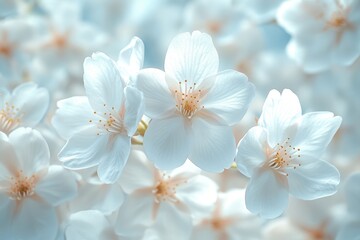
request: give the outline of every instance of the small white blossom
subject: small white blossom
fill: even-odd
[[[5,239],[54,239],[58,229],[58,222],[55,207],[75,197],[77,190],[75,178],[72,173],[64,169],[60,166],[49,166],[49,150],[46,142],[38,131],[27,128],[20,128],[10,133],[9,137],[0,132],[0,154],[1,158],[0,167],[0,238]]]
[[[292,37],[287,47],[287,52],[291,58],[304,67],[305,71],[312,72],[317,72],[331,68],[334,65],[351,65],[360,56],[360,18],[358,17],[360,9],[359,1],[355,0],[319,0],[315,1],[311,0],[295,0],[291,1],[285,1],[281,6],[278,12],[277,19],[279,23]]]
[[[126,86],[124,78],[116,62],[111,59],[103,53],[94,53],[91,58],[86,58],[84,64],[84,83],[87,96],[67,98],[58,102],[58,109],[53,119],[52,123],[62,137],[68,141],[59,154],[59,157],[66,167],[72,169],[82,169],[92,167],[98,165],[97,172],[101,181],[105,183],[113,183],[118,179],[127,160],[130,152],[131,138],[135,133],[137,129],[137,125],[141,118],[143,113],[143,97],[142,93],[132,86]]]
[[[42,120],[46,113],[49,105],[49,92],[44,88],[39,88],[36,84],[32,83],[24,83],[15,88],[11,93],[4,89],[0,89],[0,131],[8,134],[15,129],[19,127],[35,127]]]
[[[258,126],[251,128],[240,142],[236,159],[238,169],[246,176],[251,178],[246,190],[246,206],[252,212],[267,218],[273,218],[279,216],[287,206],[289,192],[292,196],[305,200],[311,200],[331,195],[335,193],[340,180],[339,172],[333,165],[320,159],[327,146],[338,129],[342,121],[341,117],[335,116],[329,112],[313,112],[302,115],[301,107],[297,96],[289,90],[285,89],[282,94],[275,90],[271,90],[263,106],[263,111],[258,122]]]
[[[119,181],[120,184],[128,195],[119,211],[116,228],[118,235],[126,237],[132,237],[136,239],[141,239],[146,228],[150,228],[157,233],[160,239],[185,239],[190,236],[192,225],[191,215],[205,214],[209,209],[211,205],[215,203],[217,187],[215,183],[205,176],[200,175],[200,169],[188,162],[181,167],[167,172],[156,169],[141,150],[133,150],[131,154],[130,159]]]
[[[162,169],[173,169],[182,165],[187,158],[203,170],[214,172],[221,172],[224,168],[228,168],[234,160],[236,145],[231,126],[240,121],[247,109],[254,95],[254,86],[250,83],[245,75],[233,70],[227,70],[218,73],[219,61],[218,55],[210,36],[195,30],[193,33],[182,33],[173,39],[167,51],[165,62],[165,72],[157,69],[143,69],[138,76],[137,86],[144,93],[145,109],[145,114],[152,119],[144,137],[144,148],[149,159],[154,162],[156,166]]]

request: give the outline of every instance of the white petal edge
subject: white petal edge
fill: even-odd
[[[76,179],[74,174],[60,166],[54,165],[50,166],[46,176],[43,177],[37,184],[35,189],[35,193],[48,203],[48,204],[53,206],[57,206],[63,203],[72,199],[76,196],[77,192],[77,184]]]
[[[211,39],[210,35],[197,31],[190,33],[182,33],[176,36],[170,43],[165,59],[165,71],[168,76],[178,82],[182,82],[186,79],[191,86],[196,82],[198,86],[207,77],[211,76],[217,73],[219,65],[219,59],[218,54]]]
[[[227,70],[217,74],[215,83],[211,89],[200,103],[205,107],[206,111],[208,111],[218,116],[224,120],[229,125],[233,125],[240,121],[245,114],[251,102],[255,95],[255,88],[253,84],[249,82],[247,76],[239,72],[232,70]]]
[[[266,130],[259,126],[257,126],[250,129],[240,141],[238,146],[238,150],[235,161],[236,161],[238,170],[243,174],[248,177],[252,176],[255,169],[259,168],[266,160],[267,135]]]

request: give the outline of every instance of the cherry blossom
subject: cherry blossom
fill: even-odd
[[[282,27],[293,37],[287,47],[287,54],[309,72],[318,72],[324,70],[329,69],[334,65],[342,65],[349,66],[360,56],[360,20],[357,15],[360,8],[359,1],[345,0],[321,0],[317,1],[307,0],[295,0],[293,1],[285,1],[281,6],[277,15],[277,20]]]
[[[117,232],[120,236],[129,237],[140,239],[144,233],[146,228],[152,228],[161,239],[185,239],[191,235],[192,221],[191,216],[206,213],[211,205],[215,203],[217,187],[214,182],[200,174],[200,170],[192,164],[188,162],[181,167],[171,171],[163,171],[156,169],[152,163],[147,159],[143,151],[140,149],[132,151],[130,159],[119,181],[120,184],[128,195],[124,203],[120,208],[116,228]],[[130,217],[133,221],[128,221]]]
[[[106,55],[102,53],[94,53],[91,58],[86,58],[84,62],[84,84],[87,97],[83,96],[77,96],[62,100],[57,103],[59,108],[54,117],[52,122],[57,131],[67,142],[59,154],[59,159],[64,162],[64,166],[71,169],[81,169],[98,166],[97,170],[100,180],[106,183],[113,183],[118,179],[127,160],[130,152],[131,138],[135,133],[143,112],[142,93],[135,88],[130,86],[126,86],[121,71],[115,62]]]
[[[1,237],[5,239],[53,239],[57,231],[58,225],[56,212],[54,207],[72,199],[77,194],[77,188],[75,178],[72,173],[56,165],[49,166],[49,150],[46,142],[38,131],[27,128],[20,128],[15,130],[8,136],[0,132],[0,155],[2,156],[0,164],[0,229]]]
[[[187,158],[203,170],[214,172],[220,172],[225,168],[230,167],[235,155],[236,143],[230,126],[240,121],[247,109],[254,95],[254,88],[245,75],[233,70],[226,70],[218,73],[219,60],[217,52],[209,35],[197,31],[191,33],[182,33],[173,39],[167,51],[165,62],[165,72],[157,69],[143,69],[138,76],[137,87],[143,92],[145,104],[145,114],[152,119],[144,137],[144,144],[145,152],[150,160],[154,162],[157,167],[168,170],[181,166]]]
[[[0,89],[0,131],[4,133],[8,134],[15,129],[19,127],[35,127],[44,117],[48,109],[49,103],[49,92],[44,88],[39,87],[33,83],[25,83],[16,87],[11,93],[6,89]]]
[[[258,125],[250,129],[239,144],[236,160],[239,171],[250,178],[246,191],[246,206],[252,212],[267,218],[273,218],[282,214],[287,205],[289,192],[294,197],[306,200],[311,200],[331,195],[335,193],[340,180],[339,172],[333,165],[321,159],[322,154],[341,124],[342,119],[329,112],[313,112],[302,115],[302,111],[298,98],[292,91],[286,89],[280,94],[277,90],[272,90],[265,101]]]

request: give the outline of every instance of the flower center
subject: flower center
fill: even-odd
[[[159,181],[153,191],[153,192],[155,195],[155,201],[156,203],[160,203],[162,201],[176,202],[178,201],[176,197],[176,186],[173,186],[169,180],[170,179],[166,180],[163,179]]]
[[[4,55],[4,56],[9,58],[12,54],[13,49],[11,45],[8,41],[7,38],[7,34],[3,33],[2,39],[0,39],[0,55]]]
[[[162,176],[157,182],[154,189],[152,191],[155,196],[155,202],[158,203],[165,201],[171,202],[173,203],[178,202],[178,200],[176,196],[176,189],[180,184],[188,182],[185,180],[180,180],[170,179],[172,178],[164,173],[163,172]]]
[[[52,41],[53,41],[53,45],[58,48],[64,48],[67,44],[67,36],[59,34],[55,34]]]
[[[301,165],[299,162],[301,156],[300,153],[300,148],[293,147],[290,142],[290,138],[286,138],[288,139],[282,143],[278,143],[273,149],[269,149],[268,152],[268,166],[276,170],[281,174],[287,176],[289,175],[284,171],[287,168],[291,168],[295,169]]]
[[[337,12],[333,14],[331,18],[328,22],[329,26],[336,27],[336,28],[341,27],[345,25],[346,25],[347,21],[345,17],[344,17],[342,13]]]
[[[14,200],[21,200],[26,197],[33,195],[36,182],[37,182],[37,178],[35,175],[29,176],[31,177],[24,176],[22,171],[20,171],[15,178],[13,176],[11,180],[12,182],[9,192],[10,198]]]
[[[104,106],[105,110],[101,113],[94,111],[93,114],[96,115],[97,120],[89,120],[89,124],[90,123],[96,124],[99,130],[100,130],[97,134],[97,135],[101,135],[105,133],[109,133],[122,134],[127,131],[126,130],[123,121],[123,114],[119,113],[115,111],[115,107],[109,107],[108,108],[106,104],[102,105]]]
[[[0,54],[6,56],[6,57],[10,57],[12,53],[12,49],[10,45],[6,43],[0,43]]]
[[[0,131],[4,132],[5,133],[9,133],[14,129],[19,126],[21,120],[20,118],[19,109],[14,106],[9,104],[6,101],[5,106],[1,111],[0,109]]]
[[[179,81],[179,89],[175,90],[174,93],[175,93],[176,107],[181,114],[185,117],[189,119],[191,119],[194,114],[198,111],[204,108],[205,107],[200,105],[200,99],[202,96],[202,91],[201,89],[195,90],[196,84],[197,83],[193,83],[192,87],[188,85],[188,81],[186,80],[185,80],[183,85],[181,81],[180,83]]]

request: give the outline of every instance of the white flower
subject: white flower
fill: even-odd
[[[117,221],[116,229],[118,234],[125,237],[133,237],[140,240],[146,228],[150,228],[157,233],[160,239],[186,239],[190,236],[192,225],[191,215],[197,215],[206,213],[209,209],[211,205],[215,203],[217,187],[215,183],[209,179],[201,175],[199,169],[189,162],[181,167],[169,172],[164,172],[156,169],[141,150],[133,150],[131,154],[130,159],[119,181],[124,190],[128,195],[124,203],[120,208]]]
[[[15,88],[11,94],[5,89],[0,89],[0,131],[8,134],[15,129],[21,126],[26,127],[35,127],[42,120],[46,113],[49,105],[49,95],[48,91],[44,88],[39,88],[36,84],[32,83],[24,83]]]
[[[129,156],[131,143],[131,138],[135,133],[137,129],[137,125],[141,118],[143,113],[142,93],[135,88],[130,86],[125,86],[124,80],[115,62],[103,53],[94,53],[91,58],[86,58],[84,62],[84,83],[87,96],[78,96],[62,100],[58,102],[58,109],[53,119],[52,123],[58,132],[67,142],[59,154],[59,157],[66,167],[72,169],[80,169],[92,167],[98,165],[97,172],[101,181],[105,183],[114,183],[118,178]]]
[[[183,164],[187,158],[203,170],[215,172],[219,172],[231,165],[235,155],[236,143],[230,126],[240,121],[245,113],[254,94],[254,88],[245,75],[232,70],[228,70],[218,73],[219,60],[217,52],[209,35],[195,31],[191,33],[183,33],[173,39],[166,54],[165,65],[165,72],[157,69],[144,69],[138,74],[137,86],[144,93],[145,109],[145,114],[152,119],[144,137],[144,144],[145,152],[150,160],[154,162],[156,166],[162,169],[173,169]]]
[[[246,190],[246,206],[252,212],[267,218],[273,218],[279,216],[287,206],[289,193],[294,197],[305,200],[316,199],[334,194],[339,181],[339,172],[333,165],[319,159],[341,124],[341,117],[334,117],[333,113],[327,112],[313,112],[302,115],[301,107],[297,97],[292,91],[285,89],[282,94],[275,90],[271,90],[263,106],[263,111],[259,119],[258,126],[251,128],[240,142],[236,159],[239,170],[246,176],[251,178]]]
[[[218,199],[212,208],[212,212],[200,220],[193,230],[192,237],[193,240],[205,239],[210,240],[221,240],[225,239],[229,240],[244,239],[258,239],[260,235],[258,230],[261,226],[260,219],[248,211],[245,206],[245,191],[241,189],[235,189],[237,190],[232,190],[225,193],[219,193]]]
[[[287,51],[290,57],[303,66],[306,71],[311,72],[316,72],[331,68],[334,65],[350,65],[359,57],[360,51],[360,20],[358,16],[360,9],[360,5],[359,1],[345,0],[320,0],[316,1],[310,0],[295,0],[293,1],[285,1],[279,9],[277,19],[279,23],[287,32],[291,34],[292,38],[287,47]]]
[[[9,137],[0,132],[0,153],[1,157],[0,168],[0,235],[2,239],[54,239],[56,233],[58,228],[57,217],[55,207],[72,198],[76,195],[77,189],[75,178],[71,173],[59,166],[54,165],[49,167],[49,150],[46,142],[38,131],[27,128],[20,128],[10,133]]]

